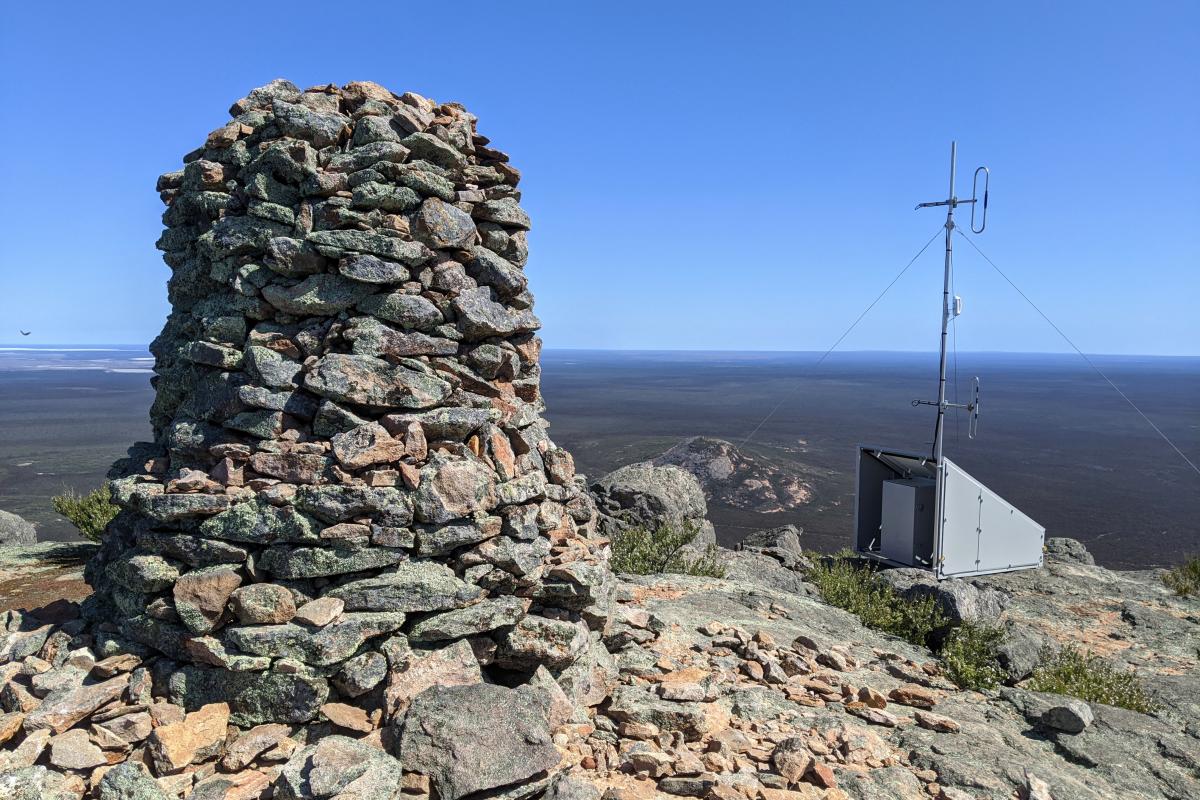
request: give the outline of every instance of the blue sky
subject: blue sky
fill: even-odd
[[[944,197],[949,140],[958,139],[962,175],[984,162],[992,168],[992,215],[979,244],[1086,352],[1200,355],[1200,158],[1198,4],[1188,2],[1086,3],[788,3],[442,3],[8,4],[0,21],[0,140],[4,242],[0,252],[0,341],[15,341],[18,326],[35,332],[21,343],[146,343],[163,324],[167,270],[154,248],[162,213],[153,182],[225,120],[229,103],[276,76],[307,85],[364,79],[466,105],[481,118],[480,129],[524,171],[524,204],[535,220],[528,270],[550,347],[823,350],[942,224],[939,211],[913,212],[914,203]],[[957,336],[963,350],[1064,351],[1062,340],[962,242],[956,283],[966,305]],[[844,349],[935,350],[940,303],[941,257],[935,245],[843,344]]]

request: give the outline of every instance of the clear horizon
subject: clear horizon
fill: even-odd
[[[31,341],[91,343],[150,341],[167,318],[166,268],[153,244],[162,230],[155,180],[227,120],[230,103],[278,76],[304,86],[362,79],[464,105],[479,117],[479,128],[523,173],[524,206],[534,219],[527,270],[550,348],[823,351],[942,225],[941,209],[913,210],[915,203],[945,198],[950,140],[959,141],[958,196],[967,197],[976,164],[992,169],[990,219],[977,245],[1088,354],[1200,355],[1200,213],[1199,104],[1186,99],[1200,72],[1200,4],[1163,0],[1134,7],[1081,2],[964,6],[951,15],[933,4],[830,6],[768,2],[730,11],[717,3],[522,4],[499,13],[474,0],[444,7],[374,7],[349,44],[320,51],[294,43],[327,41],[326,6],[297,0],[238,9],[238,27],[271,29],[233,59],[164,58],[146,42],[170,42],[174,52],[205,52],[210,43],[188,8],[132,1],[117,15],[106,6],[79,6],[66,15],[43,3],[11,6],[0,29],[0,65],[4,70],[0,159],[10,189],[0,200],[8,236],[0,256],[0,336],[32,331]],[[964,240],[957,240],[955,288],[966,307],[955,328],[960,351],[1069,352],[1057,335]],[[923,351],[937,347],[943,255],[936,241],[843,343],[848,350]],[[472,57],[448,57],[443,38],[394,35],[486,19],[488,70]],[[129,96],[93,87],[132,87]]]
[[[542,352],[648,353],[739,354],[794,354],[817,355],[825,354],[824,350],[686,348],[572,347],[545,345]],[[0,344],[0,351],[18,351],[77,352],[136,349],[148,352],[149,344],[100,342],[77,342],[30,345],[13,342]],[[960,356],[971,355],[1037,356],[1042,357],[1060,356],[1080,360],[1081,364],[1087,365],[1078,354],[1072,351],[958,350]],[[882,349],[836,349],[829,354],[830,359],[839,354],[846,355],[937,355],[939,351],[935,349],[920,350]],[[1087,353],[1087,357],[1128,359],[1139,358],[1152,358],[1190,360],[1200,360],[1200,355],[1183,354],[1127,353]]]

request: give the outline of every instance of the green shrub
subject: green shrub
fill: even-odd
[[[724,568],[718,563],[716,547],[710,544],[701,555],[689,555],[685,548],[694,541],[700,530],[698,525],[691,523],[681,526],[664,525],[652,531],[640,526],[629,528],[615,535],[612,540],[611,566],[614,571],[637,574],[679,573],[697,576],[722,578],[726,575]]]
[[[52,498],[53,507],[56,512],[65,517],[78,529],[85,538],[94,541],[99,541],[107,525],[119,511],[119,507],[111,502],[107,484],[82,495],[78,494],[74,489],[69,489],[65,492]]]
[[[1144,713],[1156,710],[1158,706],[1142,684],[1135,672],[1120,668],[1098,655],[1069,646],[1055,652],[1044,651],[1028,685],[1031,690],[1072,696],[1088,702],[1102,703]]]
[[[965,622],[952,630],[943,643],[940,653],[941,660],[950,679],[961,688],[979,691],[995,688],[1006,675],[999,665],[997,651],[1004,637],[1004,630],[994,625]]]
[[[807,572],[806,579],[815,585],[826,603],[855,614],[865,626],[897,636],[919,646],[928,646],[931,634],[936,630],[945,626],[946,621],[935,599],[929,598],[910,600],[903,598],[889,585],[880,579],[873,568],[860,562],[848,551],[842,551],[835,556],[821,560]]]
[[[1163,577],[1163,583],[1178,595],[1184,597],[1200,595],[1200,556],[1194,555],[1186,559],[1183,563],[1166,573]]]

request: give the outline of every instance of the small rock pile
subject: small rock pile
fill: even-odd
[[[666,795],[724,800],[838,800],[849,796],[838,784],[877,770],[904,772],[907,783],[928,797],[952,797],[936,783],[937,774],[909,764],[905,755],[875,733],[870,726],[893,728],[913,725],[944,733],[956,733],[957,722],[931,711],[950,687],[933,664],[909,663],[886,651],[873,652],[873,660],[890,665],[892,688],[885,693],[855,679],[864,672],[848,645],[822,644],[802,635],[791,643],[779,643],[765,629],[752,631],[713,620],[696,629],[702,638],[685,648],[677,635],[667,636],[668,626],[628,596],[617,607],[613,631],[605,640],[620,663],[620,683],[576,739],[559,735],[574,773],[588,776],[608,800],[631,800]],[[859,718],[865,724],[855,724],[847,715]]]
[[[76,604],[63,601],[33,611],[0,613],[0,798],[75,800],[87,796],[105,800],[242,800],[336,798],[343,800],[422,800],[431,796],[451,800],[506,786],[507,797],[520,798],[544,791],[562,777],[551,772],[562,759],[551,737],[551,720],[561,707],[572,707],[577,717],[588,712],[572,703],[544,666],[530,683],[514,688],[486,683],[466,641],[412,660],[393,672],[386,696],[403,707],[402,719],[392,721],[369,699],[360,698],[352,704],[329,702],[320,707],[320,721],[297,724],[280,723],[240,724],[229,702],[211,702],[191,710],[170,700],[156,682],[164,660],[122,653],[98,659]]]

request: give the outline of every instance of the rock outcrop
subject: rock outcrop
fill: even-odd
[[[37,543],[36,529],[34,525],[16,514],[0,510],[0,547],[30,545]]]
[[[708,498],[731,508],[758,513],[778,513],[812,501],[812,487],[809,481],[789,468],[781,468],[743,451],[730,442],[710,437],[692,437],[681,442],[651,461],[656,465],[675,465],[695,475]]]
[[[591,491],[600,514],[599,528],[609,537],[623,529],[638,527],[652,531],[661,526],[677,528],[694,527],[698,533],[693,543],[699,545],[716,544],[715,528],[707,518],[706,498],[697,479],[685,470],[675,466],[640,462],[622,467],[602,477],[591,486]]]

